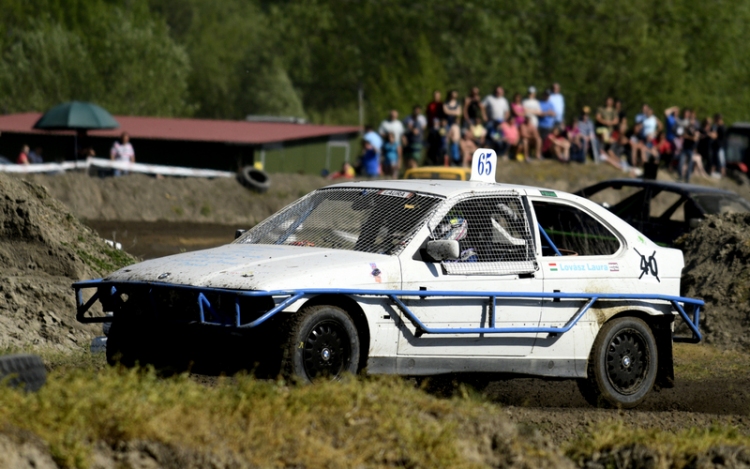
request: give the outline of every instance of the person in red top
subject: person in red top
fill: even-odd
[[[16,161],[16,164],[23,165],[29,165],[30,163],[28,156],[30,149],[28,145],[23,145],[18,157]]]
[[[432,125],[435,119],[441,120],[444,118],[443,103],[441,99],[441,93],[438,89],[433,92],[433,100],[427,105],[425,110],[426,118],[428,125]]]
[[[542,152],[545,157],[551,158],[553,157],[562,162],[568,162],[569,160],[570,143],[562,134],[559,126],[555,126],[550,134],[545,139],[542,146]]]

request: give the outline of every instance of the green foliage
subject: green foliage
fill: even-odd
[[[413,104],[429,102],[433,89],[457,88],[462,95],[474,84],[487,94],[497,84],[504,85],[509,95],[532,85],[545,89],[554,80],[562,84],[570,117],[584,105],[597,107],[607,95],[618,96],[631,116],[647,101],[658,111],[675,104],[697,108],[701,116],[721,110],[730,122],[749,118],[750,94],[743,85],[750,70],[750,56],[744,52],[745,26],[750,20],[750,0],[706,2],[695,0],[668,0],[663,2],[602,0],[491,0],[427,2],[423,0],[226,0],[218,3],[205,0],[2,0],[0,47],[0,108],[9,111],[42,109],[65,99],[92,99],[114,112],[240,119],[249,114],[304,115],[316,122],[353,124],[357,121],[358,89],[364,89],[366,118],[375,125],[391,107],[406,115]]]
[[[190,68],[188,59],[182,47],[176,44],[169,34],[165,24],[151,18],[149,12],[135,7],[128,10],[99,1],[77,1],[64,8],[55,2],[31,1],[47,15],[23,17],[25,5],[6,0],[16,22],[3,22],[7,33],[3,39],[0,60],[0,109],[6,112],[41,111],[61,102],[74,99],[94,101],[117,114],[164,115],[184,115],[190,113],[190,107],[187,103],[187,79]]]

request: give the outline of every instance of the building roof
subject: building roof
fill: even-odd
[[[266,122],[257,122],[199,119],[145,117],[129,116],[114,116],[121,128],[112,130],[92,130],[87,133],[93,137],[117,137],[124,131],[135,139],[177,140],[188,141],[224,142],[240,144],[259,145],[295,140],[351,134],[359,131],[358,127]],[[35,122],[41,117],[41,113],[23,113],[19,114],[0,115],[0,132],[34,134],[66,133],[36,130],[32,128]]]

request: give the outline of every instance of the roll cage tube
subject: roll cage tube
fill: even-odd
[[[205,325],[244,328],[252,328],[258,326],[296,301],[306,296],[325,294],[380,297],[388,300],[399,308],[414,326],[419,334],[460,334],[497,333],[501,334],[534,333],[562,334],[569,331],[598,300],[655,300],[669,303],[691,330],[693,337],[673,337],[673,341],[697,343],[703,339],[700,330],[700,309],[704,302],[698,299],[656,294],[610,293],[525,292],[491,292],[403,290],[331,289],[303,289],[268,291],[250,291],[179,285],[169,285],[146,282],[105,282],[100,279],[74,283],[77,300],[77,320],[82,323],[111,322],[113,317],[96,317],[84,316],[89,308],[104,295],[115,296],[121,287],[126,291],[128,286],[146,286],[195,292],[200,312],[198,323]],[[490,319],[488,327],[470,328],[436,328],[425,325],[403,301],[403,297],[486,298],[490,301]],[[496,327],[496,303],[498,298],[518,298],[584,300],[583,304],[563,326],[511,327]],[[247,324],[241,321],[240,297],[273,297],[275,306]],[[205,294],[209,292],[235,295],[234,315],[223,315],[214,309]],[[83,299],[82,289],[97,288],[96,292],[86,303]],[[692,306],[692,319],[681,304]],[[211,316],[210,320],[206,318],[206,312]]]
[[[562,255],[545,230],[542,226],[541,223],[538,223],[538,227],[541,234],[544,239],[549,245],[553,250],[555,252],[555,256],[562,256]]]

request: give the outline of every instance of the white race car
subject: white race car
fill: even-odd
[[[591,403],[635,407],[655,385],[669,386],[673,383],[672,340],[699,341],[700,300],[679,297],[683,253],[658,246],[609,211],[585,199],[558,191],[494,183],[495,153],[485,149],[475,154],[472,181],[418,180],[348,182],[313,191],[246,232],[229,245],[142,262],[117,271],[104,278],[75,284],[79,322],[112,322],[107,345],[108,360],[129,364],[150,359],[157,346],[152,331],[174,336],[191,331],[190,345],[200,350],[202,333],[214,332],[241,337],[258,362],[278,362],[283,373],[305,381],[350,373],[395,374],[415,376],[454,373],[501,373],[578,379],[585,396]],[[85,313],[96,300],[113,316],[93,317]],[[674,318],[685,320],[690,337],[674,337]],[[91,298],[83,299],[85,289],[96,289]]]

